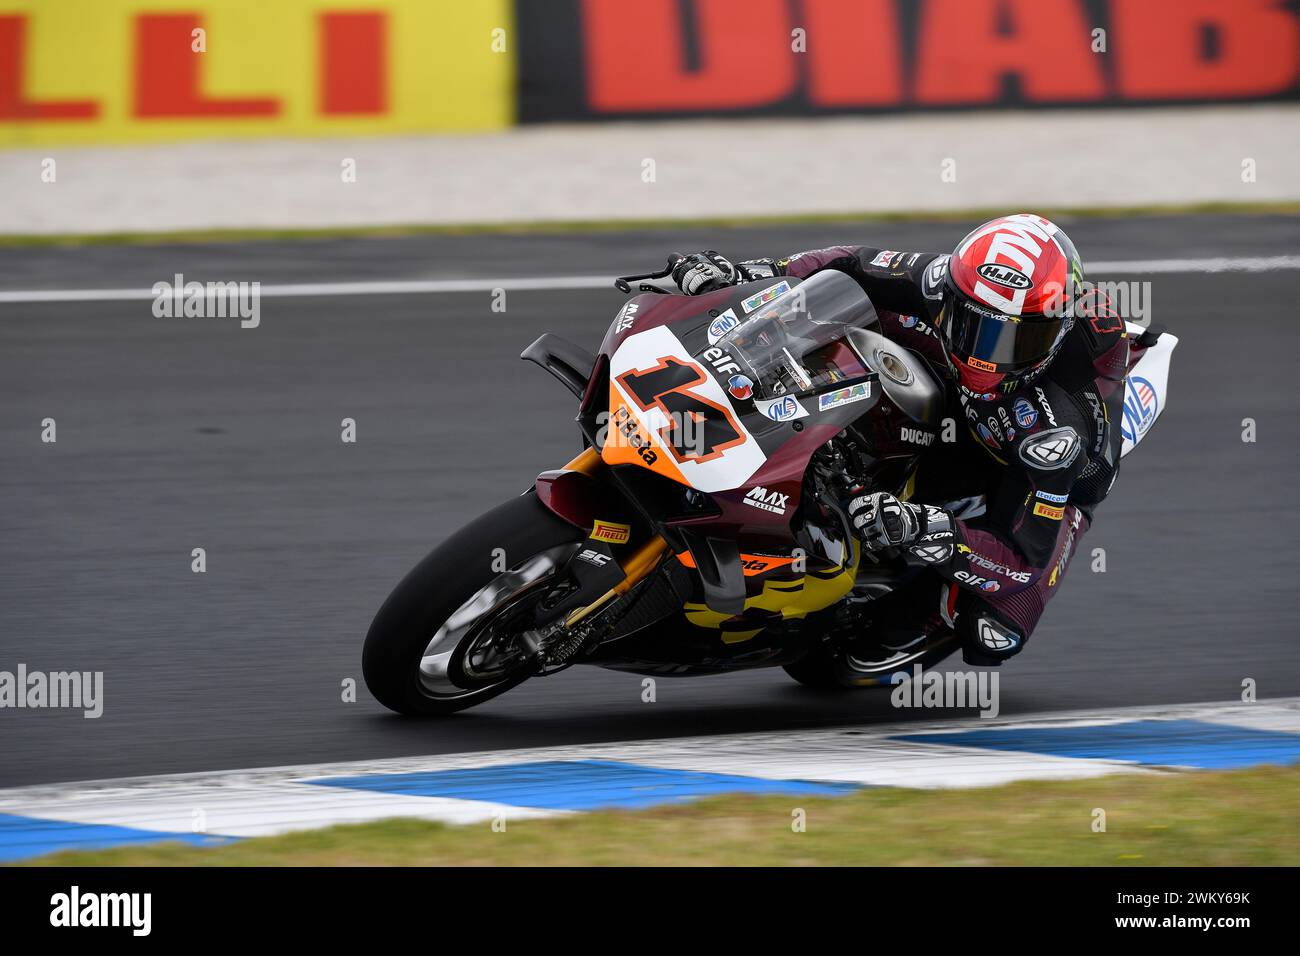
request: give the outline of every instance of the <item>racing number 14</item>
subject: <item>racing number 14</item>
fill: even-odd
[[[688,389],[706,382],[706,373],[695,365],[671,356],[659,360],[658,366],[640,371],[630,371],[618,377],[618,381],[644,411],[658,406],[669,418],[670,422],[660,433],[674,456],[680,462],[705,462],[721,456],[727,449],[744,442],[744,438],[729,409],[704,398]]]

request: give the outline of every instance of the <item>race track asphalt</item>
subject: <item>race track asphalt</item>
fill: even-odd
[[[517,353],[548,329],[593,348],[622,298],[614,290],[509,292],[505,312],[493,312],[490,293],[264,298],[259,329],[220,319],[155,319],[148,301],[0,304],[0,669],[104,671],[104,716],[92,721],[70,711],[0,710],[0,785],[654,737],[834,726],[948,715],[892,710],[884,692],[812,693],[778,670],[658,682],[656,703],[641,702],[641,677],[582,667],[527,684],[477,709],[437,723],[401,720],[371,701],[360,679],[360,646],[372,615],[401,574],[450,531],[569,458],[578,445],[569,394]],[[1168,411],[1126,466],[1084,547],[1106,549],[1105,574],[1079,559],[1026,652],[1002,673],[1002,713],[1236,699],[1249,678],[1262,698],[1300,694],[1296,495],[1300,445],[1300,324],[1291,316],[1298,272],[1154,275],[1153,316],[1179,334]],[[713,247],[741,257],[859,240],[901,250],[950,248],[964,230],[959,223],[911,223],[513,236],[473,236],[0,250],[0,289],[146,288],[179,272],[188,279],[296,282],[648,271],[671,250]],[[1069,229],[1085,257],[1101,260],[1300,254],[1300,218],[1266,215],[1078,220]],[[342,418],[357,420],[358,442],[340,442]],[[190,572],[194,547],[207,549],[207,573]],[[41,421],[57,420],[57,443],[41,443]],[[346,678],[361,685],[355,704],[340,700]],[[1242,419],[1256,420],[1258,441],[1242,442]]]

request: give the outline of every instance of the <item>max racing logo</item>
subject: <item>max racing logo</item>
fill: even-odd
[[[761,486],[756,486],[749,491],[743,500],[744,504],[780,515],[784,515],[788,507],[789,495],[771,491]]]

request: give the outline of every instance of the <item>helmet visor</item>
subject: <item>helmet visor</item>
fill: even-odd
[[[950,352],[972,366],[986,371],[1011,372],[1035,365],[1049,355],[1066,331],[1068,319],[1061,317],[1034,316],[1030,318],[1005,315],[981,308],[959,296],[949,295],[939,325]]]

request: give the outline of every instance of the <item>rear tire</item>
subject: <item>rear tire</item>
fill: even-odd
[[[439,545],[402,579],[378,611],[366,637],[362,660],[363,675],[370,693],[384,706],[400,714],[430,716],[450,714],[489,700],[526,680],[532,671],[524,668],[488,685],[440,694],[433,693],[426,685],[420,666],[431,640],[459,609],[503,574],[492,570],[494,548],[502,548],[511,569],[549,550],[581,542],[583,532],[556,517],[531,491],[484,514]]]

